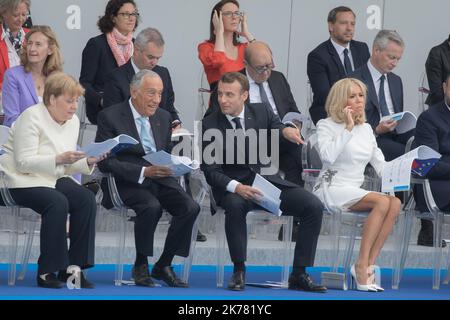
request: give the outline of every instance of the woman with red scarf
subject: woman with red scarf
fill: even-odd
[[[107,5],[104,16],[100,18],[97,24],[102,34],[90,39],[83,51],[80,82],[86,90],[85,96],[86,102],[86,113],[89,120],[92,124],[97,124],[97,115],[102,108],[104,83],[106,75],[114,69],[128,62],[133,53],[133,33],[138,25],[139,15],[136,4],[133,0],[110,0]]]

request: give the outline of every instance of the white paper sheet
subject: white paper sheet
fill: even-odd
[[[80,151],[84,152],[89,157],[97,157],[106,153],[110,151],[114,154],[126,148],[130,147],[139,143],[137,140],[125,134],[122,134],[116,137],[102,142],[89,144],[88,146],[82,147]]]
[[[164,151],[160,151],[148,154],[143,157],[144,159],[154,165],[161,166],[165,166],[170,168],[174,177],[178,177],[190,172],[199,168],[199,164],[198,161],[189,159],[189,158],[184,156],[182,157],[169,154]]]
[[[424,170],[426,172],[441,158],[440,154],[427,146],[421,146],[385,164],[382,174],[382,192],[389,192],[406,191],[410,189],[410,180],[413,162],[414,166],[418,166],[417,162],[414,164],[415,160],[430,160],[420,164]],[[417,170],[413,171],[417,173]]]
[[[398,123],[395,129],[399,135],[415,128],[416,126],[417,120],[416,116],[412,113],[408,111],[404,111],[404,112],[397,113],[387,116],[381,117],[380,122],[392,120],[397,121]]]
[[[280,205],[281,201],[280,198],[281,190],[268,181],[260,175],[256,174],[252,187],[259,190],[264,195],[257,200],[254,200],[254,202],[275,215],[281,216],[282,212],[280,209]]]

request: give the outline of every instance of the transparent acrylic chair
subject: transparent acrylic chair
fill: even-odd
[[[324,186],[324,203],[325,209],[324,214],[329,216],[331,223],[331,230],[330,232],[332,244],[332,261],[331,265],[333,273],[339,273],[339,262],[343,260],[343,271],[347,280],[348,278],[353,251],[358,232],[363,225],[369,213],[370,212],[361,212],[345,211],[334,204],[327,187],[336,172],[329,170],[321,177],[321,182]],[[319,174],[322,169],[322,162],[317,147],[317,134],[313,134],[309,138],[306,145],[303,146],[302,153],[303,179],[307,190],[312,190],[319,178]],[[362,188],[375,191],[379,191],[381,187],[380,180],[372,168],[368,166],[365,171],[365,180]],[[340,255],[340,241],[343,237],[342,230],[343,225],[351,226],[343,256]]]
[[[442,229],[444,224],[450,224],[450,213],[441,211],[437,206],[431,191],[430,183],[428,179],[412,177],[410,190],[407,196],[407,200],[404,209],[405,215],[400,218],[398,237],[396,244],[397,248],[394,250],[400,254],[395,255],[394,263],[392,289],[398,289],[402,276],[402,274],[406,260],[409,247],[409,242],[415,218],[429,220],[433,223],[433,273],[432,288],[438,290],[440,286],[440,273],[442,265],[443,249],[441,245],[442,241]],[[411,190],[412,190],[414,185],[421,185],[426,203],[429,210],[428,212],[420,212],[416,210],[416,203]],[[448,284],[450,276],[450,249],[447,256],[447,272],[443,283]],[[405,148],[405,153],[410,152],[415,138],[411,137],[408,141]]]
[[[40,216],[33,212],[31,213],[28,211],[24,213],[23,207],[17,205],[14,201],[7,187],[4,172],[0,171],[0,185],[2,198],[4,203],[7,208],[11,209],[11,217],[12,215],[14,225],[10,233],[9,258],[10,264],[9,262],[8,283],[10,285],[14,285],[16,278],[16,268],[18,245],[19,226],[21,222],[29,227],[24,229],[25,239],[24,249],[20,264],[21,268],[18,277],[19,281],[24,279],[31,251],[34,233],[40,220]],[[0,146],[7,142],[9,135],[9,127],[0,125]]]
[[[428,88],[428,84],[427,75],[425,71],[424,70],[421,74],[418,87],[418,108],[419,114],[428,109],[428,105],[425,102],[427,97],[430,92]]]
[[[25,208],[16,204],[10,193],[6,183],[4,171],[0,171],[0,192],[4,204],[10,211],[13,222],[13,226],[10,232],[9,243],[9,254],[8,277],[8,285],[13,286],[16,280],[17,254],[19,249],[18,242],[18,236],[20,232],[20,226],[21,222],[29,222],[29,228],[25,232],[25,240],[24,249],[20,264],[21,268],[18,277],[19,281],[24,279],[31,251],[34,234],[38,223],[40,220],[40,216],[33,212],[31,213],[23,213]]]
[[[128,212],[129,208],[124,204],[118,192],[115,180],[112,174],[105,174],[107,181],[109,192],[113,205],[113,211],[116,211],[121,219],[120,219],[117,242],[117,251],[115,273],[115,279],[114,281],[116,286],[121,286],[123,282],[123,273],[125,249],[126,228],[126,224],[129,219]],[[183,270],[181,278],[184,282],[188,283],[196,241],[196,237],[198,228],[197,220],[193,227],[190,246],[189,256],[184,259]]]
[[[281,271],[281,281],[277,284],[284,288],[288,288],[288,282],[290,267],[293,257],[293,253],[291,249],[291,242],[293,223],[293,216],[283,216],[278,217],[262,209],[249,211],[246,218],[247,228],[247,236],[251,228],[258,226],[265,226],[274,225],[283,226],[283,239],[281,247],[282,252]],[[217,258],[216,281],[217,287],[223,287],[224,283],[224,275],[225,263],[227,252],[227,244],[225,232],[225,215],[224,210],[217,205],[215,201],[210,187],[203,175],[202,184],[203,189],[208,191],[211,204],[211,210],[215,211],[216,227],[216,248]],[[276,231],[277,236],[279,228],[276,228],[277,232]]]
[[[209,107],[209,102],[211,94],[210,86],[207,80],[206,74],[205,74],[203,66],[202,65],[200,72],[199,82],[198,95],[198,105],[195,117],[195,119],[200,120],[202,119],[206,111]]]

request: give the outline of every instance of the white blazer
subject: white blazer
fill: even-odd
[[[50,115],[45,105],[41,103],[28,108],[20,115],[10,130],[8,141],[4,146],[6,153],[0,157],[0,164],[5,173],[7,183],[9,188],[47,187],[54,188],[58,179],[65,176],[70,176],[76,173],[90,174],[93,169],[88,166],[86,157],[70,165],[56,165],[56,155],[69,151],[76,151],[77,147],[76,145],[79,132],[79,120],[75,114],[72,119],[67,121],[62,125],[58,124]]]

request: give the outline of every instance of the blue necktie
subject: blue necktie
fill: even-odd
[[[150,128],[148,119],[144,117],[139,117],[138,120],[140,124],[140,136],[143,147],[146,154],[156,152],[156,145],[153,137],[150,132]]]
[[[385,96],[384,85],[385,79],[385,75],[382,75],[380,78],[379,97],[379,105],[382,116],[386,116],[391,114],[390,113],[388,109],[386,100]]]
[[[348,54],[348,50],[347,48],[343,51],[344,55],[344,64],[345,70],[347,75],[353,71],[350,60]]]

